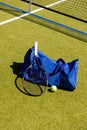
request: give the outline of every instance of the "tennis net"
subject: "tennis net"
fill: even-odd
[[[55,12],[65,15],[69,17],[71,17],[78,20],[85,22],[87,22],[87,0],[33,0],[32,1],[33,4],[38,5],[36,6],[40,6]],[[27,2],[31,1],[31,0],[23,0],[21,1],[26,1]],[[47,7],[46,5],[51,5]]]
[[[72,37],[76,38],[85,42],[87,42],[87,33],[76,29],[65,25],[58,22],[52,21],[54,20],[48,19],[43,17],[32,13],[33,11],[30,13],[27,12],[27,11],[14,7],[7,4],[5,4],[2,2],[0,2],[0,9],[7,12],[17,16],[20,14],[20,15],[19,17],[24,19],[27,20],[34,22],[41,25],[49,28],[62,33]],[[26,14],[28,15],[23,15]]]

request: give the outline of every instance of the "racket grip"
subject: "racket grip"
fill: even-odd
[[[38,52],[38,42],[35,42],[35,56],[39,55],[37,54]]]

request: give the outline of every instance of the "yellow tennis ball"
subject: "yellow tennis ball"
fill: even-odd
[[[54,92],[57,91],[57,87],[54,85],[52,85],[50,89],[53,93]]]

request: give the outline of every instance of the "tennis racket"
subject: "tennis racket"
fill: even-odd
[[[34,56],[30,66],[28,67],[24,73],[23,79],[22,80],[22,84],[24,89],[27,93],[28,94],[32,96],[39,96],[43,94],[46,90],[48,85],[48,79],[46,73],[44,69],[41,65],[40,58],[39,60],[38,53],[38,42],[35,42],[35,46],[34,47],[35,51],[34,52]],[[27,80],[27,76],[28,76],[30,80]]]

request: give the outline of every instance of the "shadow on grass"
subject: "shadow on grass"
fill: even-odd
[[[28,95],[24,90],[22,84],[22,77],[19,76],[19,72],[23,63],[21,63],[13,62],[13,64],[9,66],[12,68],[13,72],[14,75],[15,73],[16,77],[14,82],[17,89],[21,92],[26,95]]]
[[[10,66],[13,70],[13,73],[17,75],[18,77],[19,73],[19,72],[23,63],[22,63],[12,62],[14,63]]]

